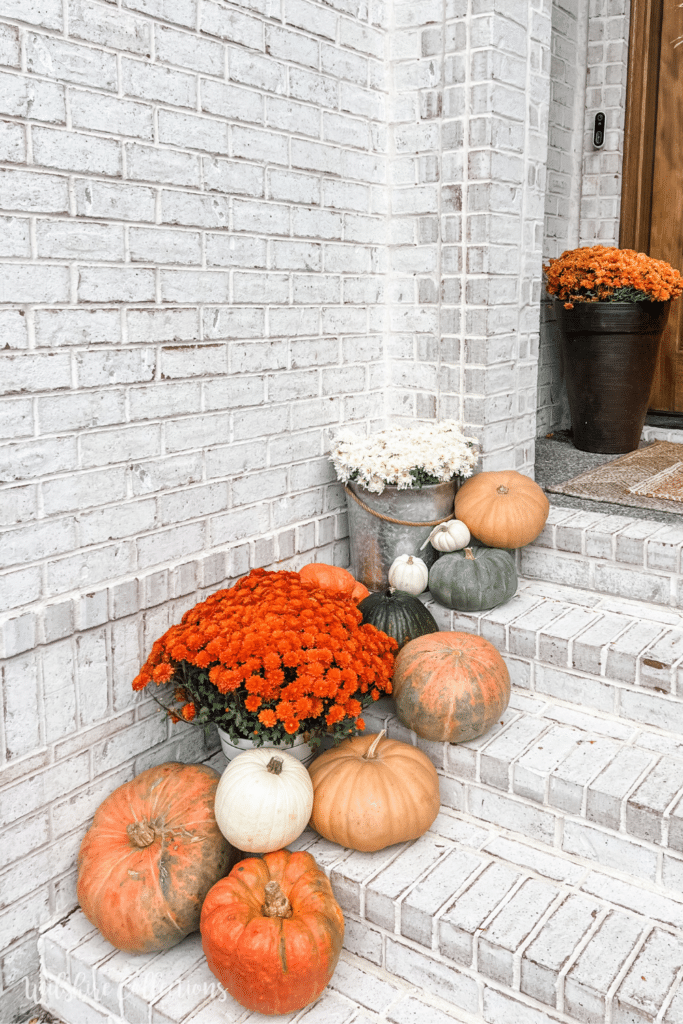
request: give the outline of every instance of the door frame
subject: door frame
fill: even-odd
[[[663,0],[631,0],[631,5],[624,138],[619,246],[647,253],[649,249],[657,102]]]

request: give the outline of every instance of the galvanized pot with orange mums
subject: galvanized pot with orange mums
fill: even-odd
[[[314,745],[327,733],[337,741],[363,730],[362,709],[384,694],[390,693],[396,642],[369,624],[362,624],[362,615],[351,598],[321,590],[295,572],[254,570],[232,587],[217,592],[185,613],[182,619],[155,642],[148,659],[131,685],[139,691],[151,684],[174,684],[175,706],[165,707],[174,722],[182,719],[204,725],[213,721],[234,740],[251,739],[255,745],[287,745],[300,733]]]

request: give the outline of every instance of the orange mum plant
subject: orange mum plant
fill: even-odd
[[[134,690],[143,690],[149,683],[174,685],[175,707],[162,705],[174,721],[214,722],[235,740],[251,738],[256,745],[290,743],[299,732],[315,746],[326,732],[339,741],[364,729],[360,711],[383,694],[390,694],[396,641],[369,624],[362,624],[362,615],[350,597],[329,594],[294,572],[254,570],[231,588],[218,591],[191,609],[154,644],[149,657],[132,684]]]
[[[629,249],[621,249],[598,245],[564,251],[560,257],[551,259],[543,268],[547,278],[547,292],[563,301],[566,309],[572,309],[575,302],[635,302],[642,301],[659,302],[677,298],[683,291],[683,280],[679,271],[666,262]]]

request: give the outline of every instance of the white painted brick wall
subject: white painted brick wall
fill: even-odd
[[[4,782],[18,796],[3,841],[3,891],[10,899],[0,911],[2,1005],[9,1008],[20,995],[16,967],[24,953],[35,969],[35,929],[75,905],[75,855],[87,820],[106,793],[151,763],[205,756],[201,732],[169,726],[147,698],[134,697],[129,685],[155,637],[199,598],[257,565],[297,566],[315,557],[347,564],[344,496],[325,457],[329,430],[343,422],[365,427],[383,416],[384,309],[387,163],[387,13],[381,0],[370,5],[300,0],[216,3],[211,0],[160,0],[156,3],[43,0],[4,4],[0,13],[0,206],[3,210],[0,285],[0,500],[3,717],[0,742]]]
[[[551,2],[300,0],[39,0],[6,0],[0,16],[0,228],[0,369],[6,392],[0,400],[0,608],[4,711],[0,747],[7,784],[40,789],[44,773],[61,779],[59,790],[17,807],[11,827],[36,837],[34,889],[0,912],[8,965],[34,949],[35,930],[74,904],[73,853],[89,815],[105,792],[153,762],[206,755],[196,732],[161,720],[148,698],[133,697],[129,682],[156,637],[198,599],[256,566],[297,566],[314,558],[347,563],[344,497],[325,460],[330,431],[343,422],[371,428],[383,420],[455,416],[483,440],[485,469],[511,466],[532,473],[537,401],[538,319],[549,99],[562,106],[561,88],[549,98]],[[512,820],[520,804],[481,790],[481,814]],[[542,837],[553,827],[554,815],[527,805],[524,827]],[[6,996],[17,994],[11,969],[0,965]],[[58,836],[65,855],[54,860],[47,852]],[[66,790],[63,781],[77,760],[79,772]],[[18,858],[8,864],[7,887],[12,886]],[[529,664],[517,658],[521,682]]]
[[[625,0],[553,0],[553,19],[550,114],[543,259],[559,256],[563,250],[581,246],[618,246],[629,34],[630,4]],[[569,412],[561,372],[557,328],[551,303],[541,302],[542,332],[539,358],[537,435],[569,427]],[[605,145],[600,151],[593,148],[593,121],[598,110],[606,114]]]

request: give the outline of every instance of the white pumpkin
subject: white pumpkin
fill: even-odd
[[[265,853],[281,849],[300,836],[310,819],[313,803],[313,786],[307,768],[293,755],[274,747],[260,747],[240,753],[230,763],[222,774],[215,794],[215,818],[220,830],[229,843],[242,852]]]
[[[405,554],[397,557],[393,562],[389,570],[388,577],[389,585],[398,590],[414,595],[422,593],[427,587],[429,575],[429,569],[423,560],[416,556]]]
[[[429,543],[437,550],[443,552],[450,552],[463,549],[470,543],[471,537],[470,532],[466,524],[458,520],[453,519],[434,528],[422,547]]]

